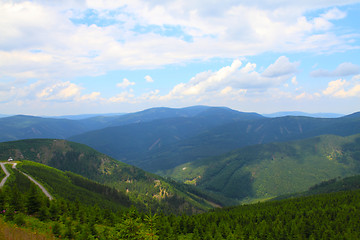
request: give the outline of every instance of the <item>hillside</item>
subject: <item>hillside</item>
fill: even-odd
[[[254,199],[264,199],[289,193],[304,191],[313,185],[332,178],[350,176],[360,173],[360,134],[347,137],[330,135],[326,135],[303,140],[292,141],[280,143],[273,143],[244,147],[224,155],[192,162],[186,163],[163,173],[166,175],[187,183],[196,185],[199,188],[219,193],[231,198],[235,198],[244,201]]]
[[[360,118],[356,117],[346,117],[330,119],[302,117],[289,117],[269,118],[258,119],[243,121],[238,121],[214,127],[193,137],[185,139],[174,144],[165,146],[158,150],[148,154],[145,158],[136,160],[132,164],[140,167],[148,171],[160,173],[163,170],[170,169],[187,162],[197,161],[201,159],[226,153],[235,149],[251,145],[268,143],[273,142],[282,142],[313,137],[326,134],[332,134],[342,136],[349,136],[360,132]]]
[[[66,138],[72,135],[82,133],[89,130],[79,122],[65,119],[57,119],[36,117],[32,116],[18,115],[15,116],[0,118],[0,142],[16,140],[22,139],[37,138]]]
[[[134,165],[138,164],[150,154],[156,153],[158,149],[161,149],[166,146],[171,146],[183,140],[188,139],[215,127],[221,125],[239,120],[260,119],[264,117],[254,113],[244,113],[225,108],[196,107],[198,108],[180,109],[152,109],[134,114],[126,115],[119,119],[126,121],[142,118],[140,122],[119,126],[106,128],[89,132],[68,138],[69,140],[82,143],[92,147],[121,161]],[[159,119],[151,121],[156,115]],[[202,110],[199,112],[194,110]]]
[[[140,205],[146,203],[154,209],[160,209],[166,212],[171,212],[175,213],[184,212],[191,213],[201,211],[212,208],[211,204],[204,199],[217,202],[215,199],[196,189],[185,185],[174,184],[156,175],[148,173],[138,168],[119,162],[84,145],[63,140],[41,139],[33,139],[10,142],[0,143],[0,159],[7,159],[10,155],[16,160],[21,160],[25,159],[44,164],[63,171],[69,171],[116,189],[122,192],[126,192],[131,201]]]
[[[358,230],[360,226],[358,219],[360,212],[360,190],[323,194],[307,197],[294,198],[213,210],[202,214],[178,216],[137,212],[136,208],[131,208],[127,211],[118,212],[92,205],[87,205],[79,201],[71,201],[64,199],[57,199],[49,202],[40,195],[32,185],[27,191],[20,191],[15,188],[23,184],[19,183],[11,188],[0,189],[0,207],[5,210],[0,213],[0,238],[9,239],[145,239],[293,239],[359,239],[360,235]]]
[[[64,172],[51,167],[46,166],[42,164],[28,161],[22,161],[17,163],[16,169],[12,169],[8,165],[7,168],[11,175],[5,185],[6,186],[12,188],[16,187],[22,192],[26,192],[33,184],[22,174],[17,170],[20,170],[40,182],[55,199],[66,199],[72,201],[79,201],[86,204],[91,205],[97,204],[101,207],[114,210],[123,210],[128,208],[133,204],[125,192],[121,192],[109,187],[87,179],[79,175],[69,172]]]
[[[360,175],[356,175],[354,176],[343,178],[335,178],[325,181],[322,182],[310,187],[308,190],[303,192],[284,195],[279,196],[271,200],[277,200],[302,197],[308,196],[328,193],[332,193],[344,191],[352,191],[360,189]]]

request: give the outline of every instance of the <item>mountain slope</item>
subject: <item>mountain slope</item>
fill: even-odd
[[[172,109],[165,109],[165,114],[161,116],[166,118],[150,121],[143,120],[138,123],[129,124],[123,126],[111,127],[95,131],[88,132],[77,136],[70,137],[69,140],[82,143],[92,147],[121,161],[131,164],[136,164],[150,154],[163,147],[174,144],[182,140],[187,139],[212,128],[223,124],[236,121],[240,119],[246,120],[251,119],[258,119],[263,117],[254,113],[244,113],[225,108],[197,107],[203,110],[200,113],[192,111],[193,116],[189,114],[187,117],[177,117],[169,118],[170,115],[184,113],[184,109],[180,110]],[[153,109],[148,111],[154,111],[158,114],[161,109]],[[155,117],[151,114],[147,117]]]
[[[185,139],[172,145],[165,146],[160,149],[133,163],[135,165],[152,172],[160,172],[163,170],[169,169],[181,164],[188,162],[196,161],[203,158],[219,155],[244,146],[274,142],[282,142],[292,140],[308,138],[325,134],[333,134],[341,136],[345,136],[360,133],[360,118],[354,117],[346,117],[331,119],[300,117],[281,117],[279,118],[267,118],[244,121],[238,121],[215,127],[207,131],[190,138]]]
[[[41,183],[50,193],[53,196],[57,199],[61,198],[73,201],[79,201],[86,204],[91,205],[97,204],[102,207],[115,210],[121,210],[129,208],[132,203],[129,198],[124,192],[120,192],[107,186],[96,183],[81,176],[70,172],[64,172],[51,167],[46,166],[42,164],[28,161],[22,161],[17,164],[16,169],[9,169],[11,172],[10,178],[6,185],[10,187],[16,187],[23,191],[27,191],[31,184],[28,179],[18,172],[18,169],[26,173]]]
[[[25,159],[37,162],[65,171],[70,171],[111,187],[123,192],[126,192],[131,201],[142,203],[146,202],[155,209],[159,208],[167,212],[186,212],[191,213],[205,210],[213,207],[205,200],[216,201],[216,200],[192,187],[181,185],[181,188],[162,178],[156,175],[148,173],[138,168],[119,162],[84,145],[63,140],[41,139],[33,139],[10,142],[0,143],[0,159],[7,159],[10,155],[16,160],[20,160]]]
[[[79,134],[89,130],[80,123],[76,121],[64,119],[57,119],[36,117],[30,116],[18,115],[16,116],[0,118],[0,142],[7,141],[23,139],[38,138],[58,138],[63,139],[75,134]]]
[[[325,180],[341,176],[341,177],[348,176],[360,173],[360,134],[347,137],[342,137],[330,135],[321,136],[308,139],[288,142],[257,145],[242,148],[221,156],[201,160],[184,164],[165,172],[166,175],[182,181],[193,184],[201,188],[223,194],[228,197],[240,199],[244,199],[248,198],[255,199],[268,198],[284,194],[303,191],[313,185]]]
[[[43,199],[33,186],[26,191],[18,191],[16,186],[23,187],[24,182],[16,179],[16,185],[0,190],[0,205],[2,209],[7,209],[0,214],[0,239],[7,239],[108,239],[344,239],[359,239],[360,235],[358,230],[360,226],[358,219],[360,212],[360,190],[348,191],[275,201],[233,207],[213,210],[203,214],[174,216],[161,214],[157,215],[140,213],[132,207],[127,211],[116,212],[96,205],[87,205],[82,202],[59,199],[50,202]],[[49,168],[39,164],[28,163],[42,167]]]
[[[308,196],[321,194],[332,193],[343,191],[350,191],[359,190],[360,188],[360,175],[354,175],[356,176],[347,177],[342,179],[340,178],[335,178],[325,181],[322,182],[310,187],[308,190],[303,192],[285,195],[282,195],[271,200],[277,200],[293,198]]]

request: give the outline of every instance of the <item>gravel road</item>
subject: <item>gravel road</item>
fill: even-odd
[[[30,176],[27,174],[17,169],[18,171],[27,177],[28,177],[28,179],[35,183],[49,199],[49,200],[53,200],[53,198],[47,190],[38,182]],[[11,167],[14,169],[16,169],[16,164],[18,163],[10,163],[0,162],[1,167],[2,169],[6,175],[2,180],[0,184],[0,189],[4,185],[7,179],[10,175],[10,174],[7,170],[5,166],[5,164],[10,164],[14,165]]]

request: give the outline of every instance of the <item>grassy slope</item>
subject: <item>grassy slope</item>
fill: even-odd
[[[36,240],[57,239],[51,234],[50,234],[48,229],[46,230],[40,229],[36,229],[40,226],[39,222],[36,226],[31,226],[36,228],[35,229],[25,228],[21,228],[15,224],[11,223],[5,223],[1,216],[0,218],[0,239],[15,240],[19,239],[26,240]],[[36,220],[30,217],[28,217],[27,221],[31,222],[35,222]],[[40,230],[41,233],[39,233],[39,230]]]
[[[6,159],[10,156],[17,160],[22,159],[26,159],[48,165],[64,171],[70,171],[81,175],[97,182],[105,184],[118,190],[123,192],[127,192],[132,201],[142,203],[146,202],[156,208],[164,208],[168,211],[178,211],[193,212],[202,211],[211,208],[211,204],[189,192],[189,189],[180,189],[170,182],[156,175],[148,173],[138,168],[119,162],[84,145],[62,140],[40,139],[33,139],[11,142],[1,143],[0,159]]]
[[[199,161],[182,165],[166,172],[167,175],[179,180],[189,183],[195,184],[201,188],[222,193],[226,196],[243,200],[247,198],[254,199],[265,199],[284,194],[302,191],[306,190],[311,186],[322,181],[341,176],[341,177],[353,175],[360,172],[360,135],[356,135],[347,137],[341,137],[328,135],[308,139],[283,143],[274,143],[262,145],[257,145],[240,149],[219,157],[206,159]]]

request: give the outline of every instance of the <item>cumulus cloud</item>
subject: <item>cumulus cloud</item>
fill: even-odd
[[[154,81],[151,76],[148,75],[143,78],[147,81],[146,82],[150,83],[154,82]]]
[[[281,56],[262,73],[262,76],[267,77],[277,77],[281,76],[294,74],[296,72],[299,65],[299,63],[297,62],[290,62],[288,58],[284,56]]]
[[[36,92],[35,96],[36,100],[44,101],[65,102],[93,101],[98,100],[100,96],[100,92],[93,92],[89,94],[82,95],[83,88],[69,81],[52,83],[49,84],[43,81],[39,81],[26,87],[19,99],[31,99],[34,92]]]
[[[314,95],[304,92],[303,92],[299,94],[294,97],[295,100],[309,99],[310,100],[314,98]]]
[[[311,72],[311,76],[314,77],[343,77],[358,74],[360,73],[360,66],[353,64],[349,62],[339,64],[336,69],[332,71],[326,70],[321,69],[317,70]]]
[[[84,75],[96,76],[111,70],[120,69],[157,68],[168,64],[181,63],[196,59],[207,59],[215,57],[233,58],[273,51],[291,52],[298,51],[340,51],[352,48],[353,41],[357,36],[353,34],[333,34],[333,21],[346,17],[346,13],[334,7],[352,2],[344,1],[322,2],[318,4],[308,2],[294,3],[283,1],[279,4],[269,4],[263,0],[256,3],[240,3],[236,1],[208,2],[199,1],[191,2],[183,0],[175,1],[116,1],[56,2],[49,4],[44,1],[0,1],[0,15],[2,19],[0,26],[1,37],[0,42],[0,73],[5,76],[32,78],[49,78],[56,79]],[[314,9],[320,12],[316,17],[307,17],[303,14]],[[277,74],[269,70],[268,74]],[[93,13],[89,18],[88,12]],[[330,9],[322,12],[321,9]]]
[[[345,18],[347,14],[345,12],[341,11],[337,8],[333,8],[331,9],[327,12],[321,15],[324,19],[331,20],[337,20]]]
[[[229,66],[224,67],[215,72],[208,71],[200,73],[190,79],[190,81],[186,83],[181,83],[175,86],[164,98],[172,99],[173,98],[182,98],[186,96],[200,96],[208,94],[212,94],[220,92],[223,95],[236,92],[239,93],[245,93],[252,89],[263,90],[273,87],[278,87],[290,78],[297,70],[298,63],[291,63],[287,57],[281,56],[262,73],[255,71],[257,65],[253,63],[248,63],[244,66],[240,60],[234,60],[232,64]]]
[[[71,83],[68,81],[66,82],[60,82],[53,85],[45,88],[40,92],[37,95],[38,98],[45,100],[55,100],[60,101],[73,100],[75,96],[79,96],[82,88],[81,88],[75,84]]]
[[[85,99],[85,101],[88,100],[93,101],[98,100],[101,94],[100,92],[92,92],[92,93],[85,95],[82,96],[81,95],[80,100],[84,101]]]
[[[126,102],[127,103],[134,103],[135,101],[134,97],[136,96],[130,91],[124,91],[115,96],[110,98],[108,101],[112,103],[122,103]]]
[[[122,82],[117,84],[116,86],[118,87],[125,88],[129,87],[130,86],[135,85],[135,82],[132,82],[125,78],[124,78]]]
[[[332,81],[328,83],[328,87],[324,90],[323,89],[322,93],[327,96],[332,96],[340,98],[356,97],[360,97],[360,75],[353,77],[351,81],[348,81],[344,79],[340,79]]]

